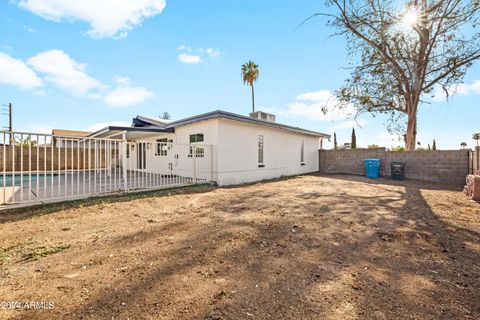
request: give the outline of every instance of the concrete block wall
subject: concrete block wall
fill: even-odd
[[[365,175],[364,160],[370,158],[377,158],[381,160],[380,176],[390,177],[390,162],[395,161],[402,161],[406,163],[406,178],[445,183],[450,184],[463,185],[469,170],[469,150],[449,150],[397,152],[388,151],[384,148],[378,148],[376,149],[358,149],[336,150],[320,150],[320,158],[319,171],[325,173],[341,173],[359,175]]]
[[[329,173],[340,173],[358,175],[365,175],[364,159],[374,158],[381,159],[381,167],[380,169],[381,175],[384,175],[385,169],[385,155],[386,151],[385,148],[377,148],[375,149],[352,149],[330,150],[320,150],[319,165],[320,172]]]
[[[476,147],[473,153],[472,154],[472,169],[471,173],[478,175],[480,175],[480,147]]]
[[[469,172],[469,155],[468,150],[446,150],[424,151],[386,152],[386,164],[385,176],[390,177],[390,168],[389,163],[393,161],[402,161],[406,163],[405,173],[407,179],[413,179],[461,185],[465,184],[465,178]]]

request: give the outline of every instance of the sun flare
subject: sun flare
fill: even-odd
[[[406,26],[411,27],[418,23],[419,18],[419,14],[417,9],[415,8],[411,8],[407,11],[406,11],[402,18],[402,23]]]

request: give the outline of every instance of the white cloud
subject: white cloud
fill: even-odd
[[[133,87],[128,86],[115,89],[107,94],[104,98],[104,103],[111,107],[118,108],[126,107],[137,104],[141,103],[154,96],[154,94],[146,89],[142,87]]]
[[[43,125],[27,123],[19,123],[17,127],[14,129],[17,131],[26,132],[30,132],[47,134],[51,134],[54,127],[47,125]],[[43,143],[43,137],[40,137],[40,143]],[[32,136],[32,139],[37,140],[35,139],[37,138]]]
[[[132,83],[129,77],[119,76],[117,76],[113,78],[113,80],[117,85],[122,86],[126,86]]]
[[[24,90],[35,89],[42,87],[42,83],[41,79],[37,76],[35,72],[31,69],[22,61],[11,57],[3,53],[0,53],[0,83],[15,86],[19,88]]]
[[[43,76],[43,79],[51,83],[57,87],[75,96],[83,96],[91,99],[102,100],[107,106],[114,107],[126,107],[141,103],[155,95],[145,88],[132,86],[130,78],[122,76],[113,77],[113,82],[117,85],[112,89],[98,80],[90,76],[86,72],[86,65],[78,63],[64,52],[60,50],[51,50],[49,51],[41,52],[27,60],[28,65],[21,60],[15,59],[3,53],[0,53],[0,84],[14,85],[22,89],[37,89],[37,93],[41,93],[42,79],[34,72],[36,71]]]
[[[213,57],[218,57],[220,55],[220,51],[216,49],[211,48],[207,48],[206,51],[206,52],[210,57],[215,58]]]
[[[131,124],[127,122],[123,121],[112,121],[110,122],[102,122],[96,123],[86,128],[85,131],[91,132],[95,132],[109,126],[114,126],[129,127]]]
[[[480,80],[475,80],[473,83],[469,84],[467,84],[463,83],[456,86],[453,90],[455,92],[459,94],[464,95],[479,94],[480,92]]]
[[[180,61],[187,64],[197,64],[203,62],[206,57],[215,58],[219,56],[220,52],[218,49],[210,48],[205,49],[201,47],[195,48],[185,45],[181,45],[176,49],[179,51],[183,51],[183,53],[180,53],[177,58]]]
[[[69,0],[21,0],[17,2],[19,6],[27,10],[48,20],[57,22],[72,21],[83,21],[89,24],[90,28],[86,33],[93,38],[103,38],[107,37],[118,38],[126,37],[129,31],[138,26],[147,18],[152,17],[162,12],[166,5],[165,0]]]
[[[39,32],[35,29],[27,25],[25,25],[23,26],[24,30],[25,30],[31,33],[37,33]]]
[[[177,49],[179,51],[184,51],[191,52],[192,50],[192,48],[188,46],[184,45],[180,45]]]
[[[297,100],[303,101],[316,102],[321,102],[325,103],[332,99],[333,97],[332,93],[328,90],[320,90],[322,91],[310,92],[302,93],[297,96]]]
[[[203,61],[199,55],[193,55],[185,53],[182,53],[178,55],[177,59],[181,62],[187,64],[197,64]]]
[[[480,94],[480,80],[476,80],[469,84],[462,83],[451,87],[447,89],[449,96],[456,94],[467,96],[467,95]],[[444,90],[441,86],[435,86],[433,101],[440,102],[446,102],[447,100],[446,94]]]
[[[397,134],[392,134],[388,132],[383,132],[375,137],[375,139],[374,143],[380,146],[381,147],[385,147],[389,148],[397,146],[404,146],[403,137]]]
[[[287,105],[287,110],[279,111],[279,115],[286,116],[296,116],[305,118],[309,120],[324,121],[338,121],[347,119],[355,114],[355,109],[352,104],[344,105],[341,109],[339,106],[341,105],[337,98],[328,90],[323,90],[315,92],[308,92],[297,95],[297,101],[296,101]]]
[[[99,90],[103,90],[107,87],[96,79],[87,75],[86,72],[86,65],[77,63],[65,53],[60,50],[51,50],[39,53],[27,61],[30,66],[36,71],[43,74],[45,79],[60,88],[74,95],[84,95],[91,94],[91,97],[95,97],[98,93]]]
[[[349,120],[339,123],[333,127],[334,130],[349,129],[362,127],[366,125],[367,124],[366,120],[359,118],[360,119],[353,120]]]

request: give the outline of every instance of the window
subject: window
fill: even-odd
[[[200,144],[204,142],[204,135],[202,134],[194,134],[190,135],[190,151],[188,157],[192,157],[195,152],[195,157],[204,157],[204,151],[205,153],[204,147]]]
[[[204,142],[204,135],[202,134],[194,134],[190,135],[190,142],[191,144],[195,143]]]
[[[301,165],[305,165],[304,158],[304,141],[301,141],[300,150],[300,161]]]
[[[167,138],[164,138],[156,140],[157,144],[156,145],[156,150],[155,155],[158,156],[165,156],[167,155],[168,145],[167,146],[168,141]]]
[[[260,167],[264,167],[264,139],[263,135],[258,135],[258,166]]]

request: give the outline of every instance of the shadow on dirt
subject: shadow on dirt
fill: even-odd
[[[69,209],[94,206],[99,204],[122,203],[138,199],[161,197],[184,194],[186,195],[210,192],[218,188],[215,185],[200,185],[183,187],[179,187],[157,190],[115,195],[101,196],[78,200],[74,200],[61,202],[36,205],[25,207],[0,210],[0,224],[4,223],[17,221],[32,218],[30,217],[45,215]]]
[[[208,204],[209,212],[180,217],[167,225],[158,225],[96,245],[95,252],[107,252],[113,247],[119,249],[114,255],[125,257],[128,268],[125,272],[108,271],[115,275],[104,276],[89,299],[68,310],[56,310],[63,318],[208,319],[418,319],[480,318],[478,295],[480,291],[479,267],[480,253],[466,244],[480,242],[478,231],[461,228],[439,218],[422,195],[421,189],[410,182],[401,183],[343,176],[308,176],[297,180],[268,185],[258,184],[246,189],[230,188],[236,192],[227,196],[220,194]],[[88,256],[80,258],[72,256],[73,260],[88,260]],[[353,193],[352,189],[366,191]]]

